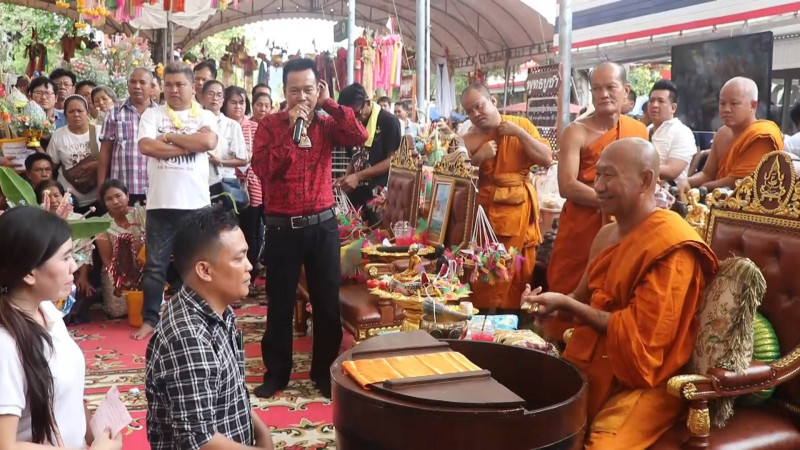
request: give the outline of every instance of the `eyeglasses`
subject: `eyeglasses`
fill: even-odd
[[[37,97],[48,97],[53,96],[56,94],[53,92],[47,91],[43,91],[39,90],[41,91],[34,91],[32,92],[32,96]]]
[[[205,95],[210,98],[217,99],[222,99],[224,98],[224,94],[222,93],[216,93],[208,91]]]

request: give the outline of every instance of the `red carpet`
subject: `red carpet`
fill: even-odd
[[[127,407],[134,419],[123,439],[125,449],[142,450],[149,449],[145,431],[146,401],[144,389],[144,370],[147,341],[135,341],[129,338],[134,329],[124,320],[106,320],[96,315],[91,323],[70,328],[72,335],[84,352],[87,367],[86,380],[86,395],[90,403],[90,409],[95,409],[111,386],[117,385]],[[296,337],[294,344],[294,358],[292,379],[287,389],[267,401],[250,395],[253,409],[272,430],[273,441],[276,449],[334,449],[335,445],[330,401],[318,395],[312,382],[308,379],[311,360],[311,337]],[[266,309],[256,303],[252,305],[246,304],[244,308],[237,310],[238,323],[244,334],[246,355],[246,380],[250,391],[259,384],[265,370],[261,359],[260,342],[264,330]],[[346,333],[344,345],[349,347],[352,341]]]

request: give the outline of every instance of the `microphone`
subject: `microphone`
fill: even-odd
[[[302,132],[304,127],[304,120],[302,117],[298,117],[296,120],[294,127],[293,137],[293,141],[295,144],[299,144],[301,139]]]

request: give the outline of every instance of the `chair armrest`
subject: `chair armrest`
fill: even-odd
[[[777,386],[791,379],[800,372],[800,345],[791,352],[769,365],[761,363],[753,363],[741,374],[721,368],[712,368],[704,375],[692,374],[675,376],[668,380],[667,389],[670,394],[683,399],[689,402],[689,413],[687,421],[687,426],[689,433],[689,440],[685,443],[688,448],[709,448],[710,418],[707,401],[721,398],[739,396],[745,394],[757,392]]]

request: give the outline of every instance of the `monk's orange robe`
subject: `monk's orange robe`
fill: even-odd
[[[674,212],[658,209],[621,240],[598,253],[588,266],[588,284],[591,294],[591,306],[611,313],[605,335],[586,325],[577,325],[563,355],[587,376],[589,386],[588,411],[589,428],[586,443],[587,449],[643,449],[652,444],[675,423],[682,410],[682,400],[668,394],[666,384],[669,378],[679,374],[691,355],[698,332],[696,313],[701,305],[705,285],[716,271],[718,264],[714,254],[689,225]]]
[[[535,264],[535,248],[541,241],[539,226],[539,211],[538,198],[530,178],[530,169],[535,163],[527,156],[522,143],[515,136],[499,136],[496,131],[480,144],[494,139],[498,145],[496,157],[485,160],[479,168],[478,195],[478,202],[484,209],[498,239],[509,251],[513,246],[524,259],[510,282],[498,282],[493,285],[481,282],[471,284],[473,304],[478,308],[492,308],[519,309],[521,296],[526,283],[531,283]],[[541,137],[535,126],[525,118],[510,116],[502,116],[502,120],[514,123],[522,128],[532,136],[549,147],[549,142]]]
[[[758,120],[752,124],[740,134],[723,157],[719,162],[716,180],[728,177],[733,177],[738,179],[746,177],[754,172],[763,156],[773,151],[784,149],[783,137],[780,129],[775,123],[769,120]]]
[[[603,225],[602,215],[599,209],[581,205],[568,201],[564,204],[559,220],[559,226],[547,271],[548,291],[569,294],[576,289],[582,277],[588,262],[590,247],[597,233]],[[616,140],[632,137],[648,138],[647,128],[641,122],[626,116],[621,116],[616,126],[608,131],[581,150],[578,181],[593,188],[596,172],[596,164],[602,151]],[[565,330],[572,327],[571,317],[564,315],[543,321],[544,338],[560,341]]]

